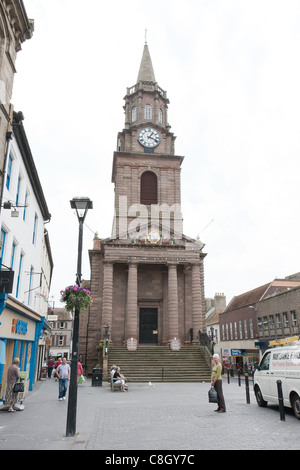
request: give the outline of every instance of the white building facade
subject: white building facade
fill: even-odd
[[[6,371],[14,357],[20,357],[20,368],[26,378],[27,388],[32,389],[34,382],[39,378],[41,367],[46,358],[47,339],[50,338],[50,329],[47,322],[48,302],[53,267],[53,263],[47,226],[51,218],[25,132],[22,113],[14,113],[11,141],[6,157],[4,181],[1,197],[0,228],[0,253],[1,271],[7,272],[13,271],[14,275],[12,287],[8,293],[4,293],[0,283],[0,385],[0,400],[3,395],[6,377]]]

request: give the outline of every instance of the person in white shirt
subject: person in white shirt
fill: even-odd
[[[62,360],[62,363],[58,366],[56,370],[57,370],[59,382],[59,395],[58,399],[61,400],[65,400],[68,386],[68,383],[70,379],[70,368],[69,364],[67,364],[65,356]]]

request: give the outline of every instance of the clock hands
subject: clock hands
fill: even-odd
[[[153,132],[151,132],[151,136],[150,134],[149,139],[151,139],[155,141],[155,142],[159,142],[159,136]],[[154,134],[154,138],[152,137]]]
[[[138,136],[138,140],[141,144],[141,145],[149,147],[153,147],[157,146],[160,142],[160,136],[158,132],[153,129],[149,128],[145,128],[140,131]]]

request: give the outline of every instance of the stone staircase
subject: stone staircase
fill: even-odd
[[[210,382],[210,368],[205,360],[203,349],[198,345],[190,345],[182,347],[180,351],[171,351],[169,346],[139,345],[137,351],[128,351],[126,347],[122,346],[114,346],[110,345],[109,349],[108,366],[108,371],[113,364],[119,366],[129,382]]]

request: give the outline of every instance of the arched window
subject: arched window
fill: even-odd
[[[132,122],[135,122],[137,119],[137,107],[133,107],[135,108],[132,108]]]
[[[147,104],[145,107],[145,119],[150,120],[148,119],[152,119],[152,110],[151,105]]]
[[[140,201],[141,199],[141,204],[148,205],[153,204],[157,204],[157,179],[156,174],[150,171],[147,171],[142,174],[141,181],[141,194]]]
[[[161,108],[160,107],[158,113],[159,123],[162,124],[163,122],[163,113]]]

